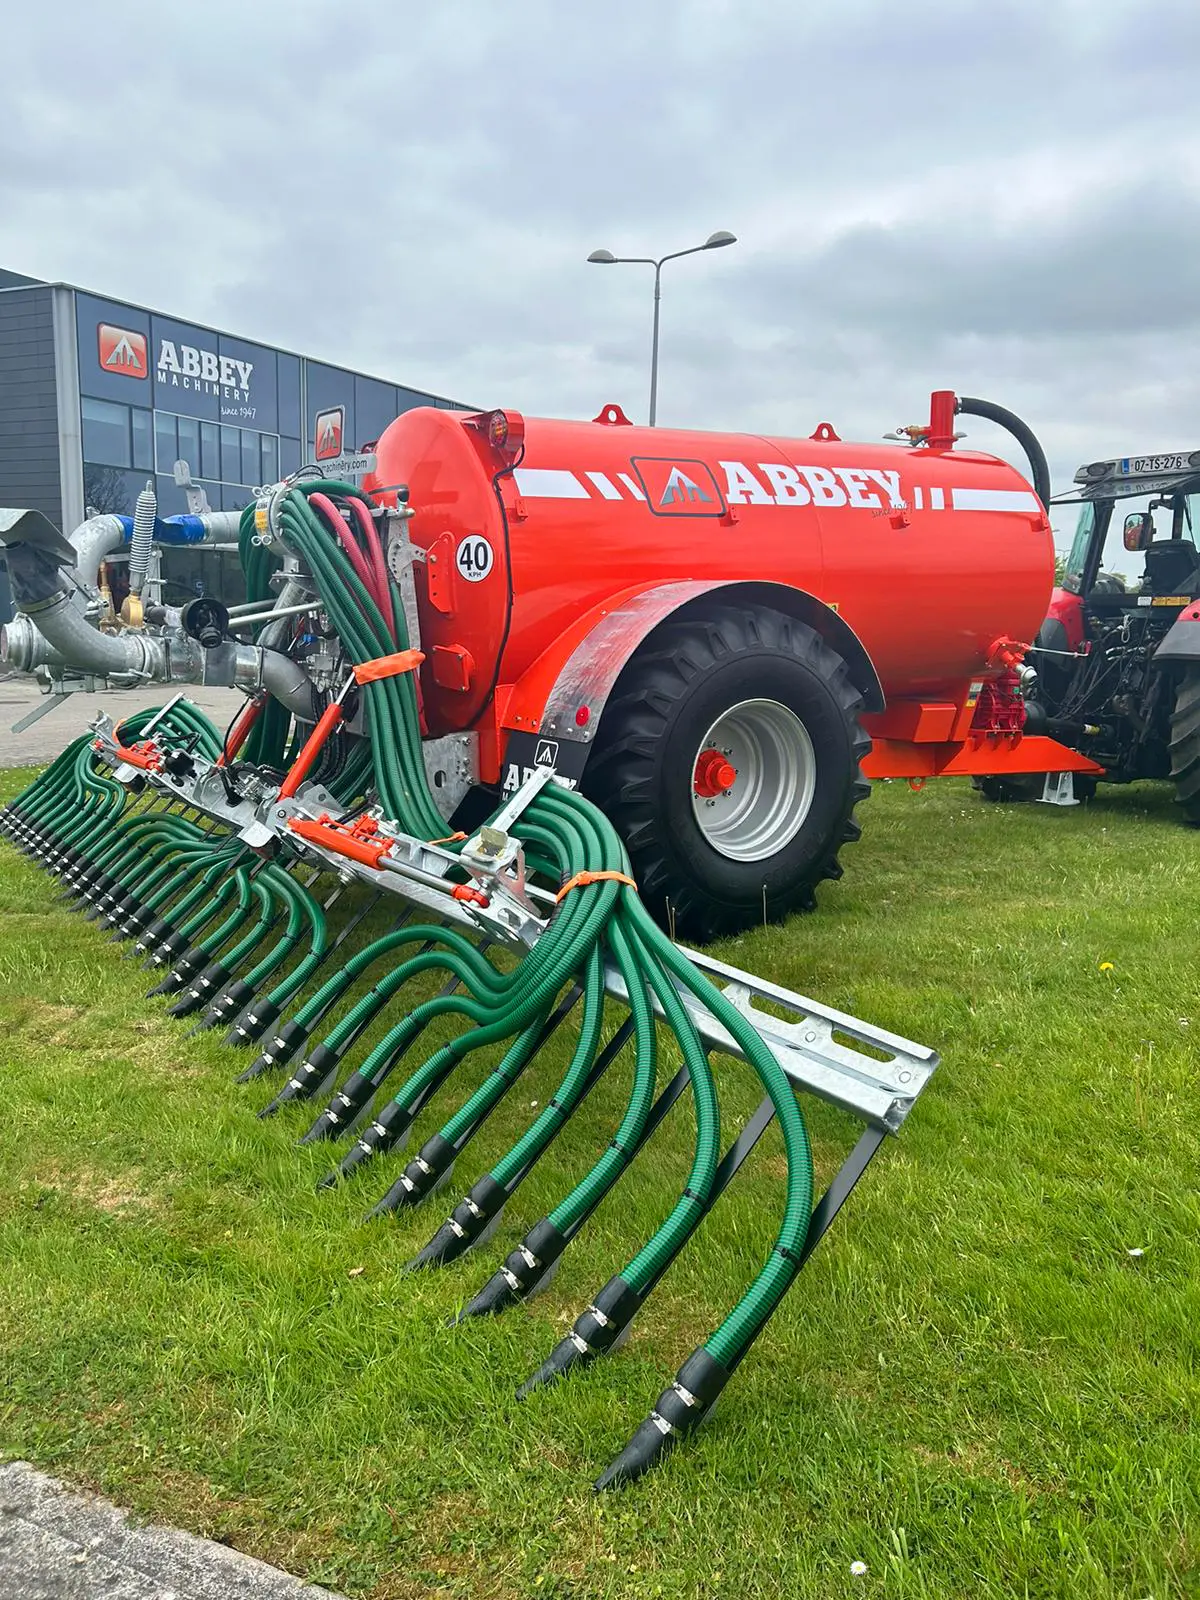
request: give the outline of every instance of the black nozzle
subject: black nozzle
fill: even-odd
[[[569,1241],[549,1219],[541,1219],[527,1234],[524,1240],[507,1257],[504,1265],[463,1308],[455,1320],[460,1321],[472,1316],[495,1315],[527,1298],[534,1292],[563,1253]]]
[[[209,997],[231,979],[228,970],[219,962],[211,962],[199,972],[181,999],[168,1009],[168,1015],[180,1017],[189,1015],[207,1004]]]
[[[318,1188],[330,1187],[367,1161],[390,1150],[407,1135],[414,1116],[407,1107],[391,1100],[376,1118],[369,1124],[342,1161],[337,1172],[329,1175],[318,1184]]]
[[[172,923],[166,917],[156,917],[143,929],[136,946],[137,953],[148,954],[165,941],[175,930]]]
[[[247,1082],[272,1070],[286,1065],[307,1040],[308,1030],[293,1020],[282,1025],[250,1067],[244,1070],[235,1081],[239,1083]]]
[[[537,1389],[557,1381],[575,1367],[596,1358],[591,1354],[579,1350],[571,1337],[567,1337],[558,1343],[544,1362],[517,1389],[515,1398],[522,1400]]]
[[[115,890],[119,887],[114,879],[108,873],[86,873],[77,880],[78,901],[72,909],[84,911],[85,920],[89,920],[88,911],[93,908],[100,897]]]
[[[291,1078],[268,1105],[259,1113],[260,1117],[271,1115],[284,1104],[294,1101],[307,1100],[315,1095],[337,1067],[340,1061],[340,1052],[320,1042],[310,1050],[306,1058]]]
[[[450,1217],[420,1252],[406,1264],[405,1271],[447,1264],[464,1254],[480,1237],[491,1221],[503,1209],[508,1197],[507,1191],[488,1174],[484,1174],[454,1209]]]
[[[682,1365],[673,1384],[661,1394],[651,1415],[639,1427],[631,1440],[595,1483],[596,1490],[621,1486],[636,1479],[662,1459],[681,1437],[694,1430],[705,1417],[731,1376],[730,1371],[700,1346]]]
[[[150,950],[148,958],[145,964],[147,968],[155,968],[174,963],[177,957],[188,957],[189,945],[186,935],[177,930],[172,930],[157,946]]]
[[[298,1142],[303,1145],[330,1140],[340,1136],[375,1093],[375,1087],[371,1080],[356,1071]]]
[[[240,1047],[248,1046],[258,1041],[273,1025],[280,1014],[282,1007],[266,998],[246,1005],[242,1014],[237,1019],[227,1041]]]
[[[666,1427],[655,1412],[639,1426],[630,1441],[595,1482],[593,1487],[597,1491],[620,1487],[639,1478],[662,1459],[678,1441],[674,1430]]]
[[[187,948],[166,977],[147,993],[147,998],[156,996],[173,994],[186,986],[203,965],[205,957],[201,951]]]
[[[298,1050],[303,1049],[310,1031],[297,1022],[287,1022],[276,1031],[263,1053],[276,1067],[286,1067]]]
[[[210,1006],[211,1027],[228,1021],[237,1013],[251,1005],[254,999],[254,989],[241,979],[236,979],[223,989]],[[227,1038],[226,1042],[236,1042]]]
[[[633,1289],[619,1273],[609,1280],[585,1311],[577,1318],[570,1335],[559,1343],[545,1362],[517,1389],[517,1397],[522,1399],[539,1387],[554,1381],[575,1367],[588,1365],[613,1349],[628,1328],[642,1303],[643,1294]]]
[[[416,1204],[436,1190],[452,1167],[458,1153],[456,1147],[439,1133],[431,1136],[408,1164],[405,1171],[369,1213],[367,1219],[388,1214],[403,1207]]]
[[[125,922],[132,916],[144,913],[149,914],[137,892],[129,891],[108,907],[104,914],[104,920],[114,927]]]

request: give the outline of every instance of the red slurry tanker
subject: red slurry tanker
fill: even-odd
[[[1007,424],[1030,453],[1033,478],[1045,478],[1044,458],[1027,429],[1001,408],[936,392],[929,425],[904,430],[907,445],[845,443],[827,423],[802,440],[633,427],[615,406],[586,423],[525,418],[508,410],[469,416],[422,408],[399,417],[380,439],[371,487],[386,500],[407,499],[417,564],[424,714],[428,733],[476,732],[481,782],[510,790],[533,765],[549,760],[602,806],[624,834],[647,904],[693,938],[811,904],[816,883],[839,874],[838,848],[859,835],[852,811],[872,778],[1094,769],[1092,763],[1045,737],[1026,736],[1015,665],[1044,617],[1055,568],[1045,497],[1001,458],[955,448],[954,417],[961,410]]]

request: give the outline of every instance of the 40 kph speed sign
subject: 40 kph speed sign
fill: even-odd
[[[455,558],[458,571],[461,577],[468,582],[479,582],[486,578],[492,569],[494,561],[492,546],[486,538],[476,535],[468,535],[459,542]]]

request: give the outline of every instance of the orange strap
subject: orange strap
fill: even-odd
[[[353,667],[353,674],[356,682],[361,685],[415,670],[425,659],[424,653],[415,649],[409,649],[397,653],[369,660]]]
[[[433,846],[455,842],[464,841],[468,836],[466,833],[459,831],[443,838],[427,841],[429,845]]]
[[[556,903],[561,902],[568,892],[578,887],[601,881],[616,881],[637,889],[636,880],[621,872],[608,870],[590,871],[585,870],[578,873],[563,886],[556,896]]]

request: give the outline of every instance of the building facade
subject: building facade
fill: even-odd
[[[138,493],[153,479],[161,516],[187,510],[185,491],[176,481],[177,463],[186,462],[192,481],[204,488],[212,509],[241,509],[256,486],[276,480],[307,461],[340,461],[374,442],[393,417],[418,405],[470,410],[457,402],[62,284],[43,282],[0,270],[0,505],[38,508],[68,532],[91,510],[131,515]],[[218,554],[185,548],[163,554],[168,602],[222,587]],[[0,621],[11,615],[6,573],[0,564]]]

